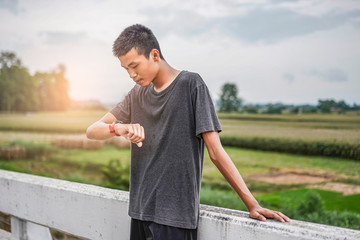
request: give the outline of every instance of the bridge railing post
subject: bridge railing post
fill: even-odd
[[[46,227],[27,221],[21,219],[13,216],[11,216],[11,227],[12,237],[16,240],[40,240],[38,239],[45,240],[52,240],[52,235],[51,237],[50,229]]]

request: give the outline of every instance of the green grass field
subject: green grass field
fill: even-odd
[[[360,205],[358,204],[360,201],[360,194],[344,196],[340,193],[315,189],[310,189],[318,194],[322,197],[326,210],[334,210],[340,212],[346,211],[360,214]],[[310,190],[301,188],[299,189],[291,190],[287,190],[256,196],[256,199],[263,205],[269,208],[279,210],[284,206],[284,202],[293,206],[297,203],[296,202],[304,200],[307,192]],[[235,192],[226,191],[220,190],[216,190],[204,187],[201,191],[201,202],[205,204],[213,205],[235,209],[247,211],[246,207],[236,194]]]
[[[360,201],[360,194],[351,195],[345,196],[337,192],[327,191],[316,189],[311,190],[318,193],[322,198],[324,202],[326,210],[346,211],[360,213],[360,205],[358,204]],[[271,207],[280,208],[284,202],[289,202],[290,204],[294,204],[294,198],[296,201],[300,201],[304,199],[306,194],[310,189],[296,189],[294,190],[290,190],[267,194],[262,195],[257,197],[259,201],[268,203]]]
[[[224,135],[233,136],[260,137],[285,138],[291,139],[312,140],[335,141],[354,143],[360,142],[360,123],[348,122],[305,122],[277,121],[260,121],[238,120],[220,119]]]

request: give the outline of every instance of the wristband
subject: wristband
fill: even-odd
[[[114,128],[115,126],[115,124],[119,123],[123,123],[121,121],[117,120],[116,120],[111,124],[107,126],[109,126],[110,134],[114,136],[121,136],[117,134],[116,133]]]

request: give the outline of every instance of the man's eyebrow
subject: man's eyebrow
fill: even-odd
[[[130,62],[132,63],[128,64],[128,67],[132,67],[131,66],[136,64],[136,62]],[[121,65],[122,67],[126,69],[127,67]]]

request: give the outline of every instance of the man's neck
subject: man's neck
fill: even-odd
[[[160,63],[161,65],[160,69],[156,77],[153,81],[154,89],[156,92],[160,92],[166,89],[175,79],[180,72],[180,71],[175,69],[170,66],[167,62],[164,61]]]

